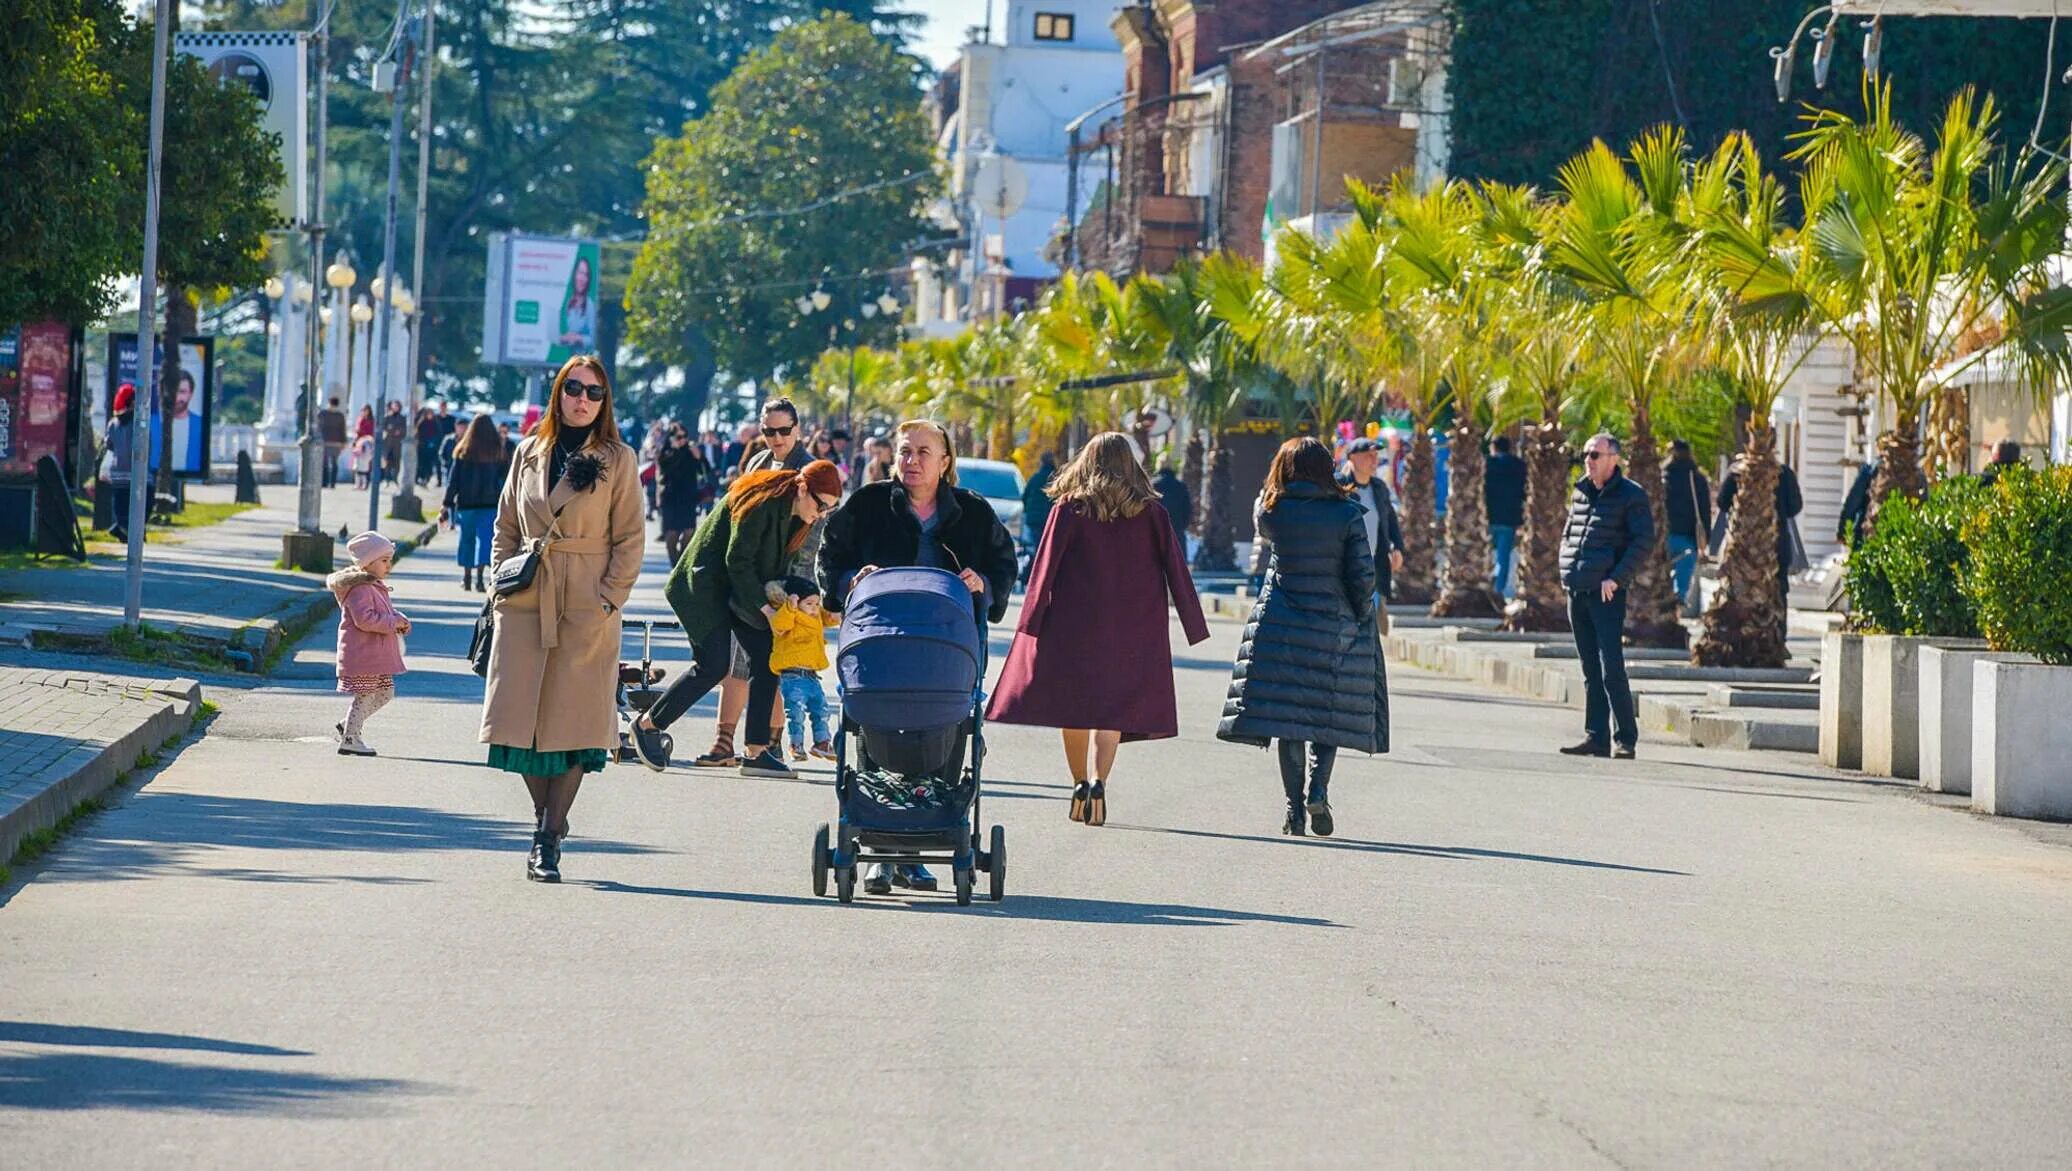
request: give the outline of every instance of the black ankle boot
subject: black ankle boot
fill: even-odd
[[[542,829],[534,832],[532,849],[527,862],[527,877],[533,881],[558,884],[561,880],[558,864],[560,850],[557,837]]]
[[[1282,834],[1290,836],[1306,836],[1305,813],[1303,806],[1298,803],[1290,803],[1282,829]]]
[[[468,567],[463,567],[462,572],[462,582],[464,591],[472,589],[473,581],[472,581],[474,570]]]

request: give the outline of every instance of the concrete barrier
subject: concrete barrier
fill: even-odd
[[[1979,811],[2006,816],[2072,820],[2072,719],[2068,719],[2067,697],[2072,695],[2072,667],[1982,658],[1973,664],[1972,806]]]
[[[2011,662],[2036,662],[2031,656],[1997,653],[1975,648],[1957,648],[1930,645],[1919,652],[1918,718],[1920,741],[1919,778],[1925,790],[1964,795],[1972,792],[1973,703],[1976,663],[1986,659]]]
[[[1927,638],[1915,636],[1871,635],[1863,640],[1862,691],[1862,769],[1868,774],[1906,779],[1920,778],[1921,715],[1919,679],[1919,652],[1928,645],[1956,649],[1986,649],[1981,640]]]
[[[1856,769],[1862,766],[1863,706],[1863,636],[1841,631],[1831,631],[1823,636],[1820,687],[1819,752],[1821,763],[1830,767]]]

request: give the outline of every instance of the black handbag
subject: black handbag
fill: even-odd
[[[531,587],[537,575],[542,551],[542,540],[527,542],[526,547],[492,567],[490,574],[490,592],[497,597],[506,597],[521,593]],[[546,541],[558,536],[558,519],[562,509],[555,509]]]
[[[490,657],[494,634],[494,597],[485,600],[481,611],[476,619],[468,654],[472,669],[479,676],[486,678],[489,670]]]

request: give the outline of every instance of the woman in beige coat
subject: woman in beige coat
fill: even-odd
[[[497,511],[492,558],[494,566],[530,547],[540,549],[539,566],[530,588],[495,600],[495,622],[480,739],[489,745],[489,765],[523,775],[533,802],[537,822],[526,873],[535,881],[559,882],[560,843],[584,773],[602,771],[618,742],[615,694],[621,641],[621,611],[639,574],[646,538],[636,453],[618,438],[607,375],[595,355],[569,358],[554,378],[549,408],[534,434],[518,445]]]

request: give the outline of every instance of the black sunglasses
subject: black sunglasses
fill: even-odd
[[[781,437],[791,435],[796,428],[796,424],[779,427],[765,425],[760,427],[760,434],[765,437]]]
[[[608,393],[602,385],[577,381],[571,378],[564,382],[563,393],[570,397],[586,397],[593,402],[604,402]]]

